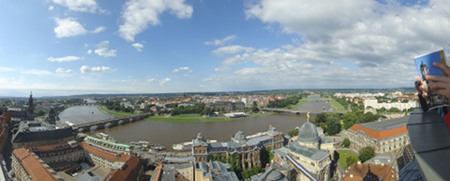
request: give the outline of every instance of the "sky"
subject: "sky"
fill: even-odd
[[[387,88],[412,87],[417,75],[413,57],[443,48],[447,49],[450,42],[450,0],[413,1],[409,0],[245,0],[128,0],[121,1],[101,0],[52,0],[18,1],[0,0],[0,20],[3,24],[0,29],[0,96],[28,96],[31,90],[36,97],[48,96],[86,94],[199,92],[286,89],[369,88]]]

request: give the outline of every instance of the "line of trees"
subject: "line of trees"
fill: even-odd
[[[288,106],[297,104],[302,97],[303,96],[291,96],[293,97],[288,97],[284,99],[280,100],[270,101],[267,107],[272,108],[283,108],[288,107]]]
[[[339,133],[343,129],[347,129],[356,124],[376,121],[377,120],[383,116],[380,116],[382,115],[370,113],[372,112],[365,113],[361,110],[357,110],[359,111],[355,111],[344,113],[345,114],[331,113],[320,113],[316,115],[312,122],[317,126],[319,126],[323,129],[325,134],[330,135],[334,135]],[[343,124],[341,125],[341,119]]]
[[[133,113],[134,111],[134,109],[130,107],[126,107],[122,105],[121,106],[121,102],[117,100],[115,101],[105,100],[107,101],[103,102],[103,105],[106,106],[107,109],[116,111],[120,112],[124,112]]]

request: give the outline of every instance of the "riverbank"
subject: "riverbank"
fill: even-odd
[[[257,117],[271,115],[275,113],[269,112],[265,112],[263,113],[257,113],[251,114],[246,117],[236,118],[216,117],[204,117],[198,114],[188,114],[172,116],[169,115],[165,116],[157,116],[157,115],[147,118],[146,120],[157,122],[161,122],[180,123],[184,123],[205,122],[214,122],[231,121],[240,120],[244,119]]]
[[[138,114],[133,113],[121,112],[116,111],[107,109],[106,106],[101,105],[97,106],[99,110],[100,110],[115,117],[125,117],[137,115]]]

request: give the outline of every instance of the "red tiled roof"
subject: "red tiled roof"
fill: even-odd
[[[367,135],[376,139],[379,140],[395,136],[401,134],[407,133],[407,129],[406,125],[391,129],[387,130],[381,130],[383,131],[371,129],[360,125],[358,124],[354,124],[350,129],[354,131],[362,131]]]
[[[361,164],[355,163],[350,166],[351,167],[347,170],[348,172],[342,177],[342,181],[361,181],[368,172],[369,164]],[[382,177],[383,181],[396,181],[397,179],[397,175],[395,169],[386,164],[384,165],[374,164],[370,164],[370,167],[371,173],[375,174],[378,178]]]
[[[126,154],[120,153],[122,154],[117,154],[107,151],[101,149],[90,145],[90,144],[86,142],[82,142],[80,145],[84,150],[91,153],[95,155],[106,159],[110,161],[117,162],[126,162],[130,157],[131,156]]]
[[[30,176],[31,176],[32,180],[36,180],[55,181],[59,179],[54,178],[52,174],[48,171],[40,161],[24,148],[18,148],[13,151],[13,155],[18,159],[22,166]]]

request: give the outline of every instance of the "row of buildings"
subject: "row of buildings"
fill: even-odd
[[[66,143],[62,143],[38,146],[22,147],[14,149],[12,156],[12,176],[14,180],[93,180],[97,179],[102,180],[143,180],[145,164],[144,160],[125,151],[118,151],[115,145],[106,140],[103,142],[95,141],[94,143],[90,137],[86,137],[83,141],[79,142],[75,141],[70,141]],[[73,170],[73,172],[67,172],[67,170]],[[80,174],[76,174],[78,171]]]

